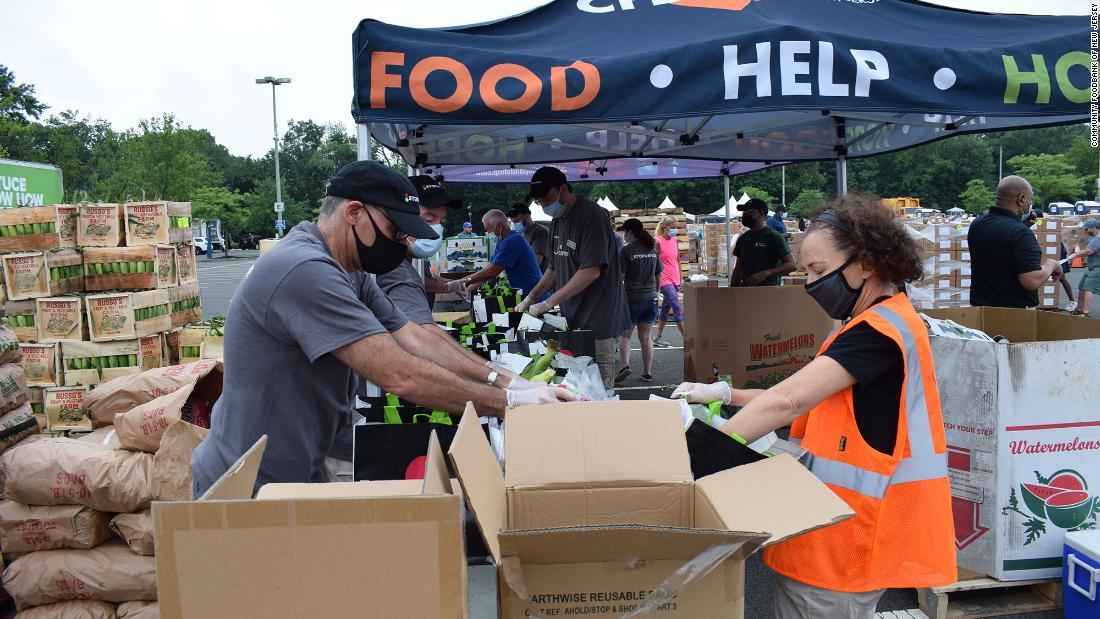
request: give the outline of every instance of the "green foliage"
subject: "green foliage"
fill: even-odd
[[[46,110],[47,106],[38,100],[34,93],[35,89],[33,85],[23,84],[17,84],[15,76],[8,67],[0,64],[0,120],[11,122],[22,125],[28,124],[39,117]]]
[[[825,205],[826,201],[825,195],[821,191],[814,189],[807,189],[798,194],[797,198],[793,202],[789,204],[789,214],[799,217],[809,217],[819,210]]]
[[[184,200],[198,188],[218,184],[220,180],[202,152],[202,133],[180,125],[171,114],[162,117],[140,121],[137,129],[127,132],[119,146],[117,165],[98,185],[97,198],[118,201],[149,199]]]
[[[749,185],[744,185],[732,195],[736,198],[740,198],[742,194],[746,194],[751,198],[757,198],[763,200],[770,208],[776,203],[776,199],[765,190]]]
[[[1035,195],[1034,204],[1039,205],[1057,201],[1075,202],[1085,197],[1087,177],[1079,175],[1064,154],[1040,154],[1036,155],[1020,155],[1009,159],[1007,163],[1017,175],[1024,177],[1031,183]]]
[[[979,179],[973,179],[968,182],[965,189],[959,196],[963,209],[970,214],[979,214],[985,212],[994,202],[995,194],[993,190],[989,188],[986,182]]]

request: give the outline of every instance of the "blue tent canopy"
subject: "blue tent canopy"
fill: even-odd
[[[591,161],[630,157],[772,162],[858,157],[897,150],[957,134],[1087,121],[1090,82],[1088,21],[1079,17],[993,15],[939,7],[912,0],[557,0],[518,16],[474,26],[436,30],[412,29],[364,19],[354,33],[354,117],[364,131],[417,166],[436,166]]]

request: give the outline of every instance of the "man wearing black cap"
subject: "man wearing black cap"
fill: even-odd
[[[781,276],[793,271],[797,267],[784,237],[766,224],[768,208],[763,200],[754,198],[737,208],[742,212],[742,223],[745,229],[739,236],[732,252],[737,260],[730,278],[730,286],[746,286],[779,285]]]
[[[604,209],[585,197],[574,194],[563,172],[557,168],[548,166],[538,169],[531,179],[527,200],[536,199],[553,221],[551,225],[551,255],[549,267],[536,287],[516,309],[538,316],[559,304],[571,328],[593,331],[596,340],[596,360],[606,389],[613,389],[614,369],[618,338],[631,326],[619,265],[616,236]],[[550,297],[544,301],[531,304],[533,300],[552,290]]]
[[[318,223],[302,222],[259,260],[238,287],[228,311],[223,392],[213,410],[211,432],[191,458],[195,490],[201,494],[264,433],[269,438],[256,483],[322,481],[322,464],[352,408],[356,372],[391,393],[431,408],[458,413],[472,400],[481,414],[502,415],[508,406],[571,399],[556,388],[511,389],[509,378],[443,348],[420,327],[412,325],[367,275],[389,272],[405,259],[407,237],[433,239],[437,234],[421,219],[417,191],[406,177],[376,162],[356,162],[341,169],[329,182]]]
[[[536,256],[537,262],[541,271],[545,272],[549,266],[550,244],[549,234],[546,228],[542,225],[533,221],[529,205],[521,203],[515,203],[507,213],[513,225],[513,231],[521,234],[531,246]]]

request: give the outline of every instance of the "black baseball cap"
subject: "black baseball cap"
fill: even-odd
[[[762,211],[767,213],[769,209],[766,203],[762,200],[758,198],[752,198],[745,203],[737,207],[739,211],[754,210]]]
[[[417,239],[437,239],[438,235],[420,216],[419,206],[420,202],[416,188],[409,178],[382,164],[374,161],[357,161],[343,167],[331,178],[326,187],[325,195],[346,198],[384,209],[388,218],[400,232]]]
[[[568,182],[565,175],[560,169],[550,166],[546,166],[538,169],[533,175],[530,182],[530,187],[526,199],[528,201],[545,197],[550,190],[555,187],[560,187]]]
[[[520,215],[530,215],[531,211],[528,205],[520,203],[516,203],[508,210],[507,215],[508,217],[512,217]]]
[[[419,196],[421,205],[428,208],[440,208],[444,207],[456,209],[463,208],[464,204],[463,200],[459,198],[454,198],[448,195],[443,188],[440,182],[431,176],[427,175],[418,175],[410,179],[416,188]]]

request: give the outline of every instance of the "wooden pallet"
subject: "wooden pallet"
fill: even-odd
[[[1056,610],[1062,607],[1062,581],[1056,578],[1019,581],[1002,581],[959,567],[959,581],[951,585],[939,587],[917,589],[919,608],[932,619],[951,619],[993,617]]]

